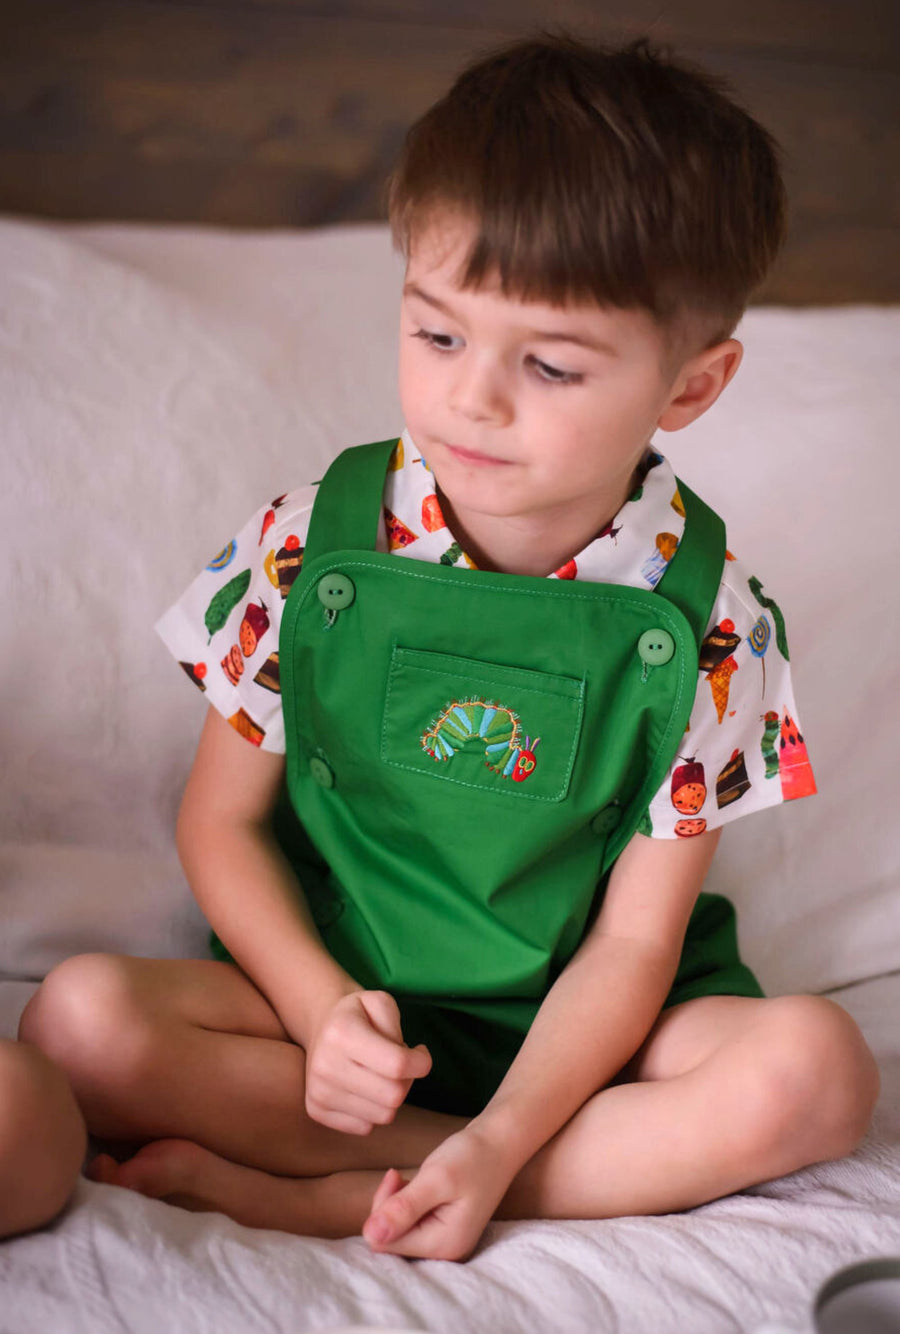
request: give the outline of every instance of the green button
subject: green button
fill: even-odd
[[[663,629],[652,629],[643,633],[638,641],[637,650],[641,659],[647,666],[658,667],[668,663],[674,655],[676,646],[673,636],[667,631]]]
[[[590,822],[591,832],[600,837],[605,837],[612,833],[620,824],[622,816],[621,808],[614,804],[606,807],[596,814]]]
[[[313,756],[309,762],[309,772],[316,784],[323,788],[328,789],[334,787],[335,779],[333,771],[327,761],[319,756]]]
[[[355,598],[355,588],[353,583],[346,575],[336,572],[331,572],[320,580],[317,587],[317,594],[320,601],[327,610],[336,612],[344,610],[352,604]]]

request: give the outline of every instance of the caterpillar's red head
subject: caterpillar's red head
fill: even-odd
[[[535,748],[539,744],[540,738],[535,738],[533,744],[530,738],[526,738],[525,748],[520,753],[511,774],[513,781],[520,782],[525,781],[533,772],[536,766]]]

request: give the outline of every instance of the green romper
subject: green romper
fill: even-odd
[[[287,750],[286,790],[276,816],[276,832],[296,871],[326,946],[363,988],[388,990],[399,1003],[405,1042],[428,1044],[433,1072],[413,1085],[409,1101],[465,1115],[477,1114],[502,1080],[548,990],[573,954],[596,914],[610,867],[640,824],[682,741],[698,681],[698,652],[720,583],[725,547],[722,521],[680,483],[688,518],[681,544],[656,590],[544,579],[433,565],[374,551],[386,471],[395,440],[345,451],[333,464],[317,493],[301,572],[285,604],[279,644]],[[731,905],[721,897],[700,895],[668,1004],[710,993],[762,994],[738,956]]]

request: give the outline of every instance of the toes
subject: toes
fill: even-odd
[[[153,1142],[143,1147],[132,1157],[121,1163],[106,1153],[98,1154],[89,1166],[87,1173],[91,1180],[128,1189],[155,1199],[166,1199],[184,1191],[188,1188],[198,1156],[205,1152],[200,1147],[188,1141],[165,1140]]]
[[[104,1153],[98,1153],[86,1168],[86,1176],[93,1181],[106,1184],[114,1184],[119,1165],[111,1155]]]

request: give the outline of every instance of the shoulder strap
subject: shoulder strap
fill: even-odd
[[[377,536],[386,471],[398,437],[393,438],[344,450],[332,463],[319,486],[311,518],[304,559],[310,560],[329,551],[353,549],[374,550]]]
[[[380,517],[385,475],[398,437],[345,450],[334,460],[320,483],[308,532],[305,554],[307,562],[328,551],[353,549],[374,550]],[[676,478],[687,516],[683,537],[656,589],[686,616],[699,646],[703,640],[719,588],[725,557],[725,528],[721,518],[680,479]]]
[[[721,518],[694,493],[680,478],[676,478],[686,515],[685,529],[680,543],[657,587],[668,600],[672,601],[687,618],[699,647],[706,632],[721,581],[726,551],[725,527]]]

